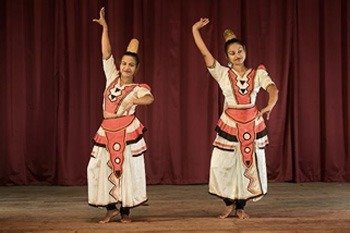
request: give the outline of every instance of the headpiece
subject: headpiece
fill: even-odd
[[[132,40],[130,41],[128,46],[126,52],[129,52],[137,54],[138,53],[139,41],[137,39],[133,38],[134,39],[130,39]]]
[[[223,34],[223,36],[225,40],[225,42],[226,42],[232,39],[237,38],[233,31],[230,29],[226,29]]]

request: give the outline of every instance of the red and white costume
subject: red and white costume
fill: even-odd
[[[110,204],[122,203],[122,207],[133,207],[139,205],[147,200],[146,189],[146,182],[144,160],[144,153],[147,148],[143,136],[145,129],[141,122],[134,116],[136,105],[132,106],[127,112],[125,108],[131,98],[140,98],[148,94],[151,94],[150,89],[146,84],[130,84],[120,85],[119,73],[116,68],[113,55],[107,60],[103,60],[103,66],[106,79],[106,86],[103,97],[103,111],[118,116],[111,119],[104,119],[94,138],[95,144],[93,148],[87,170],[88,180],[88,201],[90,205],[97,206],[106,206]],[[115,174],[116,170],[122,173],[121,177],[117,178]]]
[[[232,69],[221,65],[216,61],[214,67],[208,69],[210,73],[218,83],[225,98],[223,112],[216,127],[217,135],[213,143],[214,148],[212,153],[210,169],[209,192],[223,198],[246,200],[250,199],[257,200],[267,192],[267,179],[264,147],[268,144],[267,132],[263,117],[256,118],[257,110],[255,104],[257,94],[260,88],[266,89],[269,85],[274,84],[266,71],[264,66],[260,66],[256,69],[249,69],[242,77]]]

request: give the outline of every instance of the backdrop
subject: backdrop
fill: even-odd
[[[0,185],[13,184],[20,185],[37,184],[86,185],[86,169],[92,146],[91,140],[102,121],[102,95],[105,83],[102,67],[100,47],[101,27],[91,21],[98,16],[100,8],[105,5],[114,57],[120,58],[131,38],[136,36],[140,41],[141,68],[135,81],[149,84],[156,99],[152,106],[139,107],[138,116],[148,129],[146,137],[149,148],[146,154],[146,166],[148,184],[190,184],[207,182],[212,142],[215,135],[214,129],[222,108],[222,97],[217,85],[207,72],[204,62],[192,39],[191,26],[201,17],[210,17],[211,23],[202,30],[203,37],[213,55],[223,64],[227,63],[224,53],[222,32],[227,28],[232,28],[248,45],[248,64],[251,68],[263,63],[280,90],[280,97],[268,123],[270,140],[267,150],[268,177],[272,181],[350,181],[349,137],[350,101],[349,58],[350,52],[350,2],[346,0],[187,0],[118,0],[113,1],[81,0],[1,0],[0,5],[0,76],[0,129]],[[259,95],[259,106],[263,107],[266,102],[266,94]]]

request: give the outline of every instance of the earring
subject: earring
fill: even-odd
[[[229,69],[230,68],[232,68],[232,63],[230,61],[228,64]]]

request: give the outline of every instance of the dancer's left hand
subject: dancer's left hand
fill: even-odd
[[[129,101],[123,104],[124,112],[127,112],[128,111],[133,107],[135,98],[131,98]]]
[[[258,112],[257,117],[263,117],[264,114],[266,114],[266,119],[269,120],[272,109],[272,107],[268,106],[264,108]]]

